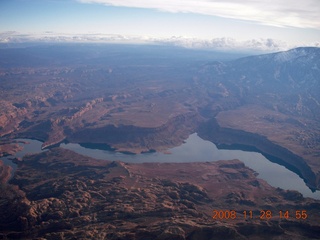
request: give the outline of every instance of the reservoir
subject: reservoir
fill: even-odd
[[[77,153],[98,159],[113,160],[117,160],[130,163],[157,162],[206,162],[224,160],[238,159],[245,163],[246,166],[254,170],[259,174],[257,177],[267,181],[270,185],[288,190],[295,190],[300,192],[306,197],[311,197],[316,199],[320,199],[320,191],[312,192],[306,185],[302,178],[300,178],[297,174],[278,164],[270,161],[260,153],[256,152],[237,150],[227,150],[219,149],[212,142],[201,139],[195,132],[181,145],[168,150],[169,153],[154,152],[139,154],[128,154],[109,150],[97,149],[94,144],[83,144],[83,145],[72,143],[64,143],[60,144],[60,147],[71,150]],[[36,140],[24,139],[16,139],[19,140],[23,140],[30,143],[24,145],[24,150],[17,154],[16,156],[21,157],[27,153],[32,153],[41,152],[41,146],[42,142]],[[10,161],[4,158],[0,158],[8,165]]]

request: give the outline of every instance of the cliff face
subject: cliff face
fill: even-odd
[[[71,151],[55,148],[40,154],[27,156],[19,164],[14,177],[9,184],[1,185],[0,206],[0,236],[5,239],[35,239],[39,238],[54,239],[72,239],[76,238],[95,239],[107,238],[112,239],[212,239],[217,237],[228,239],[284,239],[289,237],[292,239],[317,238],[320,230],[319,226],[320,218],[318,211],[320,205],[319,201],[304,198],[297,192],[275,189],[262,180],[256,178],[255,173],[238,160],[209,163],[185,163],[181,164],[165,163],[131,164],[97,160],[76,154]],[[214,216],[214,210],[236,211],[235,219]],[[306,209],[307,219],[296,219],[295,210]],[[261,216],[261,209],[272,211],[272,217],[268,220]],[[286,219],[279,219],[279,210],[288,211],[291,215]],[[252,212],[253,218],[244,215],[243,211]]]
[[[67,136],[67,140],[71,142],[82,143],[105,143],[115,148],[119,151],[127,151],[136,153],[140,153],[144,151],[155,150],[159,151],[168,149],[168,148],[182,144],[185,139],[192,133],[193,133],[202,120],[197,113],[188,113],[179,115],[170,119],[164,124],[158,127],[152,128],[124,125],[115,126],[113,125],[109,125],[99,128],[90,128],[82,129],[74,133],[72,133]]]
[[[11,101],[0,100],[0,137],[11,133],[18,129],[19,123],[22,121],[23,117],[27,112],[26,108],[19,108],[13,105]]]
[[[281,158],[292,166],[298,169],[313,189],[319,189],[320,169],[319,157],[320,153],[319,125],[320,101],[319,95],[320,85],[318,80],[320,75],[320,48],[298,48],[284,52],[255,56],[246,57],[225,63],[215,62],[202,67],[203,83],[212,93],[219,97],[215,103],[214,99],[206,108],[206,112],[216,110],[215,118],[223,131],[219,132],[227,134],[233,131],[234,135],[239,129],[238,135],[243,133],[243,140],[240,136],[236,137],[239,145],[247,141],[249,146],[253,146],[268,154]],[[223,104],[235,98],[238,99],[238,105],[228,108]],[[254,138],[257,134],[262,137],[255,143]],[[264,137],[267,141],[265,146],[260,142]],[[306,163],[310,170],[304,171]],[[221,143],[228,143],[225,137]],[[212,134],[208,139],[214,138]],[[229,143],[236,143],[234,140]],[[285,149],[291,153],[286,153]],[[274,144],[272,148],[270,143]],[[253,137],[251,140],[247,139]]]
[[[10,138],[21,137],[38,139],[44,141],[43,148],[49,148],[65,140],[78,143],[99,143],[111,145],[121,151],[140,152],[154,150],[161,151],[181,144],[190,134],[199,130],[202,137],[217,143],[249,145],[283,161],[300,173],[312,188],[319,188],[320,170],[320,133],[319,64],[320,48],[301,48],[285,52],[243,58],[225,63],[203,60],[199,61],[192,58],[173,58],[159,59],[157,54],[147,54],[148,58],[142,58],[137,50],[129,54],[118,49],[120,58],[116,60],[106,50],[97,46],[95,49],[106,53],[98,59],[90,54],[83,60],[71,55],[69,63],[58,65],[1,68],[0,136]],[[213,118],[221,128],[216,133],[214,125],[210,125]],[[49,60],[52,52],[48,49],[43,52]],[[53,49],[61,51],[60,47],[54,46]],[[80,49],[88,53],[86,48]],[[6,56],[10,57],[10,50]]]
[[[276,144],[271,141],[265,137],[258,134],[230,128],[224,128],[218,125],[217,120],[213,119],[200,126],[198,130],[198,135],[202,138],[210,141],[216,144],[220,148],[250,148],[261,153],[271,160],[276,162],[284,166],[298,174],[301,178],[302,177],[311,190],[315,190],[319,188],[319,183],[320,183],[315,174],[305,160],[299,156],[293,153],[287,149]]]

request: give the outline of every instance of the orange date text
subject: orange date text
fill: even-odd
[[[223,220],[246,219],[258,219],[262,220],[281,219],[290,219],[305,220],[309,217],[306,210],[298,210],[294,211],[284,210],[275,211],[271,210],[244,210],[240,211],[232,210],[213,210],[212,214],[212,218],[216,220]]]

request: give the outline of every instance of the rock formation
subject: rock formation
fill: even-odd
[[[25,157],[19,164],[14,177],[8,184],[2,184],[2,192],[0,206],[2,217],[0,221],[0,236],[4,239],[75,239],[147,239],[213,239],[217,238],[236,239],[290,239],[318,238],[320,231],[318,210],[320,206],[320,201],[303,198],[298,192],[275,189],[262,180],[257,178],[255,173],[238,160],[209,163],[156,163],[134,164],[97,160],[76,154],[72,151],[56,148],[42,153]],[[215,211],[229,212],[236,211],[234,217],[225,214],[215,215]],[[280,218],[279,211],[288,211],[289,216]],[[272,212],[270,218],[263,215],[262,210]],[[307,219],[301,219],[302,211],[306,211]]]

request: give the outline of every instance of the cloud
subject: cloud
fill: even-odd
[[[272,52],[286,50],[297,46],[290,46],[285,42],[268,38],[269,39],[252,39],[244,41],[239,41],[233,38],[228,38],[224,37],[220,38],[214,38],[210,40],[204,40],[193,38],[174,37],[166,39],[153,39],[153,41],[158,43],[165,44],[169,44],[177,46],[182,46],[187,48],[202,49],[212,50],[229,51],[245,51]]]
[[[320,29],[320,20],[319,16],[320,8],[320,4],[319,0],[305,0],[301,1],[289,0],[249,0],[245,1],[233,0],[77,0],[78,2],[85,3],[91,3],[102,4],[110,6],[157,9],[163,11],[175,13],[179,12],[184,13],[193,13],[216,16],[235,19],[253,21],[265,25],[281,27],[288,27],[311,28]]]
[[[225,51],[248,52],[267,52],[283,51],[297,47],[309,46],[320,47],[320,42],[314,42],[302,45],[290,45],[283,41],[269,38],[265,39],[262,38],[258,39],[252,39],[241,41],[231,38],[224,37],[205,40],[196,38],[190,38],[173,36],[168,38],[145,37],[116,34],[102,34],[98,33],[92,34],[70,34],[49,32],[45,32],[37,34],[24,34],[13,31],[8,31],[6,32],[0,32],[0,44],[40,43],[115,43],[138,44],[150,44],[167,45],[183,47],[193,49],[195,49]]]
[[[74,43],[78,42],[85,43],[108,43],[149,44],[154,44],[178,46],[187,48],[196,49],[218,50],[225,51],[252,51],[269,52],[282,50],[286,50],[292,47],[283,42],[271,39],[253,39],[245,41],[241,41],[231,38],[214,38],[209,40],[205,40],[194,38],[177,37],[175,36],[168,38],[143,37],[139,36],[129,36],[117,34],[65,34],[61,33],[45,32],[41,34],[23,34],[11,31],[12,32],[0,32],[0,43],[10,43],[45,42],[53,43],[60,42],[70,42]]]

